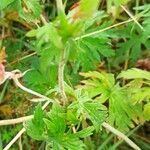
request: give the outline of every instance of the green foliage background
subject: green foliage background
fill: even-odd
[[[117,143],[115,137],[112,141],[113,135],[109,140],[109,135],[106,131],[102,130],[102,123],[106,122],[124,133],[131,133],[132,129],[150,120],[150,75],[149,71],[137,69],[136,65],[139,59],[149,58],[150,54],[150,5],[147,0],[145,2],[138,0],[133,1],[129,0],[100,0],[81,0],[78,12],[69,8],[76,2],[74,0],[65,3],[65,11],[57,10],[55,1],[45,0],[1,0],[0,5],[0,30],[2,33],[0,40],[0,47],[6,47],[7,59],[6,70],[20,69],[22,71],[31,69],[23,78],[22,82],[26,86],[31,89],[49,97],[57,101],[47,107],[49,108],[44,112],[40,103],[36,108],[34,104],[30,104],[32,107],[25,111],[25,115],[30,114],[34,112],[34,119],[26,123],[25,126],[28,135],[35,140],[40,141],[39,143],[31,141],[35,145],[40,145],[45,148],[57,150],[64,149],[72,150],[81,149],[108,149]],[[65,92],[69,101],[66,106],[62,106],[58,101],[60,101],[60,90],[58,84],[58,67],[63,51],[65,51],[64,58],[65,64],[64,78]],[[14,106],[18,103],[23,103],[23,101],[32,98],[28,94],[24,95],[19,90],[13,89],[14,85],[9,83],[11,96],[14,92],[17,96],[13,96]],[[133,20],[114,27],[112,26],[132,18],[126,12],[131,12],[132,16],[140,23],[138,24]],[[2,88],[1,97],[5,99],[5,96],[9,94],[8,86],[5,91],[3,86]],[[133,140],[141,146],[145,145],[144,149],[150,148],[147,143],[141,144],[133,135]],[[26,148],[30,140],[28,136],[25,136],[23,144]],[[7,143],[9,139],[14,133],[4,140],[4,133],[1,138],[2,143]],[[122,6],[126,6],[128,10],[125,11]],[[5,104],[5,100],[2,100],[1,105]],[[6,133],[7,129],[1,132]],[[77,18],[73,19],[76,14]]]

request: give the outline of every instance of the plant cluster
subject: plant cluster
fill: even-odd
[[[137,61],[149,56],[150,44],[150,5],[146,3],[144,4],[140,1],[133,2],[129,0],[110,0],[101,2],[98,0],[81,0],[73,5],[71,1],[67,3],[68,1],[56,0],[56,5],[50,1],[28,0],[1,0],[0,7],[0,25],[2,33],[1,39],[0,64],[0,85],[5,83],[0,100],[4,97],[7,80],[12,79],[19,88],[35,96],[31,101],[40,103],[35,108],[34,115],[24,117],[19,119],[5,120],[0,121],[0,125],[4,125],[20,123],[24,122],[24,127],[13,140],[13,143],[9,143],[4,149],[6,150],[26,131],[29,136],[35,140],[44,142],[44,149],[48,149],[61,150],[66,149],[70,150],[95,149],[107,149],[105,142],[101,143],[98,139],[105,129],[122,139],[134,149],[140,150],[140,148],[125,135],[138,125],[140,125],[150,120],[150,74],[148,70],[148,63],[142,63],[150,60]],[[13,61],[18,55],[23,55],[18,61],[24,61],[19,64]],[[8,55],[8,60],[12,63],[5,64],[6,60],[6,54]],[[135,16],[125,6],[133,9]],[[13,69],[16,68],[26,72],[22,73],[18,70]],[[23,77],[23,84],[18,80]],[[135,68],[139,65],[142,69]],[[31,49],[27,51],[22,49]],[[6,53],[4,48],[1,47],[6,47]],[[7,69],[13,70],[9,72]]]

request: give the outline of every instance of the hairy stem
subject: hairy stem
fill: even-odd
[[[65,50],[63,50],[62,53],[59,64],[58,71],[58,83],[61,96],[62,100],[62,104],[65,105],[66,105],[67,101],[67,97],[65,93],[64,84],[64,74],[65,60]]]
[[[121,132],[109,125],[108,123],[104,122],[103,121],[102,126],[114,134],[121,138],[129,145],[135,150],[141,150],[141,148],[140,148],[132,141],[125,135]]]

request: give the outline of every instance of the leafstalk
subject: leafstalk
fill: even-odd
[[[65,105],[67,101],[67,97],[65,93],[64,84],[64,74],[65,60],[65,50],[63,50],[61,56],[58,69],[58,83],[61,96],[62,100],[62,104]]]
[[[64,9],[62,0],[56,0],[57,10],[59,16],[61,13],[64,13]]]

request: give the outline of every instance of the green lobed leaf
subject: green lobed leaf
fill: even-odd
[[[54,137],[60,139],[63,135],[65,131],[66,126],[65,121],[65,115],[63,109],[57,104],[53,104],[52,109],[48,114],[48,119],[46,118],[45,117],[44,121],[47,127],[48,131],[50,137]]]
[[[99,129],[102,122],[104,122],[105,119],[107,115],[107,111],[106,107],[99,102],[98,101],[94,101],[85,93],[79,90],[77,90],[76,93],[76,101],[73,102],[68,108],[68,109],[73,111],[77,111],[76,118],[80,118],[81,117],[89,119],[97,130]]]
[[[105,107],[101,104],[100,103],[95,101],[96,102],[92,101],[94,102],[88,102],[83,105],[84,112],[85,112],[87,116],[86,117],[91,120],[91,121],[96,129],[97,130],[99,129],[101,125],[105,120],[107,116],[106,109],[106,107]]]
[[[123,131],[128,130],[129,127],[133,127],[133,120],[138,117],[140,111],[140,114],[142,111],[138,108],[137,110],[137,106],[132,104],[131,101],[132,98],[130,94],[125,90],[120,87],[118,83],[116,84],[115,85],[115,80],[113,75],[111,74],[101,72],[103,73],[101,73],[93,71],[93,72],[84,73],[80,74],[87,78],[87,80],[82,81],[83,85],[82,84],[81,88],[89,93],[97,101],[101,103],[104,103],[107,99],[109,103],[109,122],[113,125],[118,126],[116,127]],[[92,109],[93,107],[96,111],[97,110],[96,105],[94,107],[94,101],[91,105],[91,109],[90,107],[88,107],[88,111],[91,111]],[[96,116],[94,116],[90,115],[94,118],[91,118],[91,120],[95,119],[96,121]],[[92,111],[93,113],[94,111],[94,110]],[[98,113],[97,111],[96,115]]]
[[[84,130],[79,131],[76,133],[74,135],[80,138],[84,138],[89,136],[93,134],[92,132],[95,130],[93,126],[89,126],[89,127],[82,129]]]
[[[116,126],[119,130],[124,131],[128,131],[129,126],[130,127],[134,127],[133,126],[132,118],[133,119],[137,117],[136,114],[137,116],[136,110],[136,106],[132,105],[130,101],[129,100],[128,96],[126,94],[128,93],[124,93],[119,87],[116,89],[114,89],[114,91],[111,95],[109,99],[109,120],[111,124]]]
[[[150,87],[144,87],[137,89],[134,93],[134,89],[132,89],[133,91],[132,96],[132,100],[133,104],[140,103],[143,101],[147,101],[150,100]]]
[[[39,39],[40,44],[48,42],[52,42],[52,43],[56,48],[61,49],[63,48],[63,43],[62,45],[61,37],[58,32],[54,25],[52,24],[54,23],[47,23],[47,24],[38,29],[38,31],[36,35],[37,39]]]

